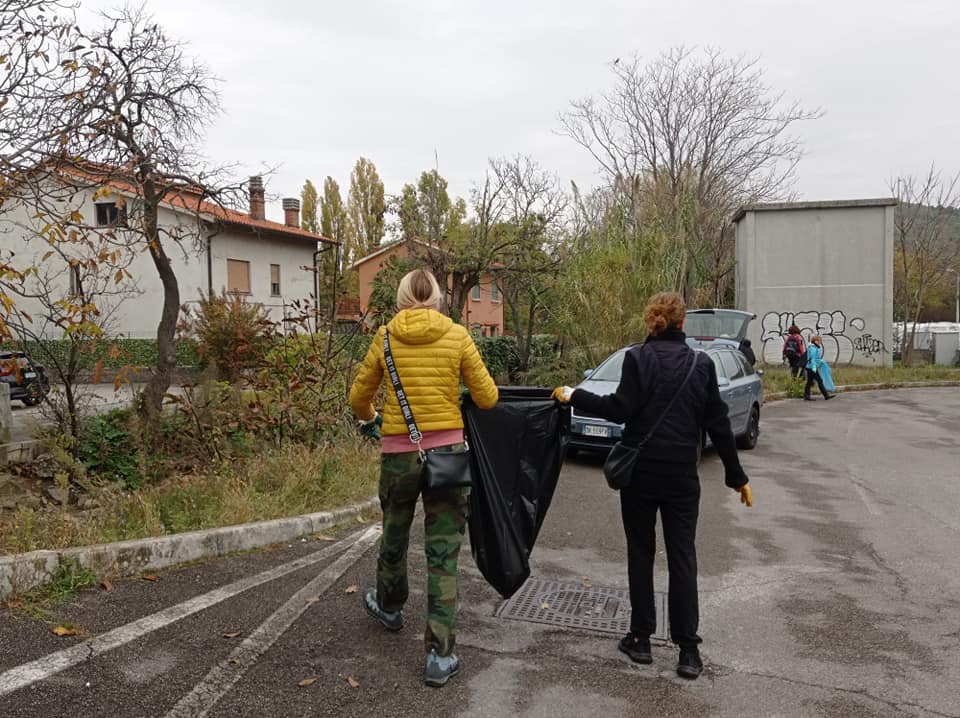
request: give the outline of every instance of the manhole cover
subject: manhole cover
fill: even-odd
[[[561,626],[619,635],[629,632],[631,610],[628,592],[623,589],[560,582],[530,577],[517,593],[498,607],[494,615],[506,619]],[[657,631],[651,638],[668,640],[666,594],[656,591],[655,598],[657,610]]]

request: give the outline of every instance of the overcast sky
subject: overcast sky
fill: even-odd
[[[221,78],[224,113],[209,130],[207,154],[218,162],[239,162],[245,175],[279,164],[266,189],[274,196],[298,196],[306,177],[320,187],[326,174],[335,177],[345,196],[351,168],[360,155],[372,159],[391,194],[434,164],[434,151],[454,193],[464,196],[483,175],[488,157],[527,153],[563,178],[587,186],[597,181],[595,162],[578,145],[556,134],[559,114],[571,100],[602,92],[611,85],[610,61],[637,53],[646,58],[677,44],[713,47],[759,58],[769,84],[806,105],[824,109],[824,118],[797,126],[808,153],[799,166],[796,188],[803,200],[886,196],[888,179],[896,173],[922,172],[934,161],[950,174],[960,170],[960,100],[955,69],[960,23],[960,4],[951,0],[725,0],[531,1],[387,0],[148,0],[145,7],[172,36],[180,39]],[[115,7],[117,2],[81,0],[85,8]],[[268,217],[282,219],[278,201],[268,208]]]

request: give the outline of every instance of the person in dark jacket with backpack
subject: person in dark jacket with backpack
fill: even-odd
[[[581,389],[558,387],[553,396],[587,413],[625,424],[621,442],[635,446],[648,436],[629,485],[621,490],[621,511],[627,542],[629,588],[632,609],[631,630],[619,643],[619,649],[637,663],[653,663],[650,639],[656,628],[653,570],[656,547],[656,517],[658,510],[662,520],[669,574],[668,606],[671,639],[679,646],[678,675],[692,680],[701,675],[703,664],[699,653],[697,569],[695,541],[700,492],[697,467],[705,432],[710,437],[724,465],[726,485],[740,493],[742,503],[753,506],[748,478],[740,464],[726,406],[719,393],[715,367],[707,355],[689,348],[682,332],[686,311],[681,295],[668,291],[652,296],[646,309],[645,322],[649,335],[645,344],[632,346],[625,355],[620,382],[614,394],[601,397]]]
[[[788,330],[788,334],[784,342],[782,353],[783,359],[789,363],[791,373],[794,378],[798,378],[804,373],[806,362],[806,348],[799,328],[796,324],[792,324]]]

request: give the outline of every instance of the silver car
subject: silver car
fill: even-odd
[[[760,408],[763,402],[762,371],[755,370],[732,342],[728,345],[721,343],[695,351],[702,351],[710,357],[716,369],[720,394],[728,407],[731,424],[739,448],[749,450],[755,448],[759,435]],[[623,425],[573,410],[571,418],[571,438],[569,456],[580,450],[606,452],[621,438]],[[625,354],[628,348],[623,348],[611,355],[596,368],[585,373],[585,380],[576,386],[598,395],[613,394],[619,383]]]

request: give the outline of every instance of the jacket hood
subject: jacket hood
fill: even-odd
[[[453,325],[452,319],[434,310],[424,308],[401,310],[387,325],[388,331],[406,344],[427,344],[436,341],[445,335]]]

